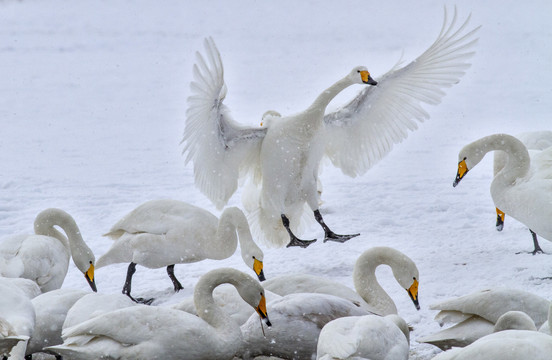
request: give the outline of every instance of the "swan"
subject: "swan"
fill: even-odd
[[[270,325],[267,315],[264,291],[260,283],[242,272],[228,267],[209,271],[201,277],[194,290],[194,297],[199,317],[180,311],[164,307],[148,306],[140,304],[103,314],[63,331],[64,344],[47,348],[61,355],[82,360],[105,358],[144,360],[149,359],[223,359],[232,359],[240,346],[242,336],[239,327],[219,308],[215,305],[212,293],[213,289],[222,283],[229,283],[236,287],[242,298]]]
[[[405,320],[394,314],[383,317],[372,315],[339,318],[331,321],[323,327],[318,340],[316,360],[351,360],[356,359],[385,360],[407,360],[409,356],[409,328]]]
[[[547,320],[550,305],[550,301],[532,293],[512,288],[498,287],[476,292],[430,305],[430,309],[440,311],[435,318],[441,326],[446,323],[456,323],[451,327],[430,335],[420,338],[417,342],[429,343],[445,350],[454,346],[459,347],[467,346],[476,340],[493,332],[496,323],[500,316],[509,311],[521,311],[529,315],[538,328]]]
[[[137,302],[151,303],[154,299],[134,299],[131,295],[131,282],[137,264],[150,268],[167,267],[167,272],[173,283],[175,292],[184,288],[173,273],[175,264],[196,262],[206,259],[220,260],[230,257],[236,250],[239,238],[241,254],[246,265],[254,270],[260,281],[264,281],[263,262],[263,252],[253,241],[246,216],[236,207],[229,207],[222,212],[220,219],[208,211],[181,201],[165,199],[145,202],[118,221],[105,236],[111,237],[115,241],[109,250],[97,260],[96,268],[100,268],[111,264],[125,262],[129,263],[126,280],[122,292]]]
[[[235,287],[234,287],[229,284],[224,284],[217,287],[213,292],[213,297],[217,306],[218,306],[233,320],[239,325],[244,324],[255,311],[243,301]],[[193,297],[189,297],[175,304],[170,305],[171,308],[187,312],[197,316],[197,313]],[[281,296],[265,289],[265,296],[268,303],[281,297]]]
[[[397,309],[393,300],[378,283],[375,272],[378,265],[387,265],[391,267],[395,279],[407,292],[418,310],[420,309],[418,298],[419,272],[414,262],[400,251],[389,247],[373,247],[362,253],[356,261],[353,272],[353,279],[356,292],[348,287],[329,279],[307,274],[293,274],[280,276],[268,280],[263,283],[264,288],[282,296],[294,293],[326,293],[347,299],[370,313],[381,315],[397,314]]]
[[[523,143],[528,150],[531,157],[537,153],[551,146],[552,146],[552,131],[535,131],[533,132],[526,132],[518,134],[515,137]],[[505,166],[508,158],[507,154],[502,151],[494,151],[493,170],[493,175],[496,176]],[[497,217],[496,222],[496,228],[498,231],[502,231],[504,226],[505,214],[498,208],[496,208]],[[536,236],[532,233],[533,237],[534,247],[533,255],[539,252],[543,252],[538,243]]]
[[[446,351],[433,358],[433,360],[485,360],[490,359],[513,360],[524,359],[545,360],[549,359],[552,352],[552,337],[536,331],[535,325],[526,313],[515,311],[504,313],[498,320],[493,333],[481,338],[464,348],[458,348]]]
[[[29,286],[20,281],[11,281],[16,279],[0,278],[0,358],[5,359],[16,359],[20,360],[24,358],[27,344],[29,339],[33,332],[35,325],[35,312],[29,296]]]
[[[83,240],[79,229],[74,219],[62,209],[50,208],[40,212],[35,219],[34,226],[35,234],[29,235],[17,235],[9,237],[0,242],[0,275],[7,277],[21,277],[35,281],[39,286],[42,292],[50,291],[61,287],[66,276],[71,256],[76,266],[83,274],[93,291],[97,291],[94,276],[94,268],[95,258],[92,251]],[[54,227],[59,226],[65,233],[67,237]]]
[[[61,335],[62,327],[69,309],[74,305],[76,301],[89,293],[81,289],[61,288],[44,293],[32,299],[31,302],[35,311],[35,327],[27,346],[25,359],[32,360],[32,354],[42,352],[44,347],[62,343]]]
[[[503,134],[494,134],[479,139],[467,145],[459,152],[458,172],[452,186],[456,187],[466,174],[482,160],[486,153],[497,150],[503,151],[508,157],[506,165],[494,178],[491,184],[491,195],[496,207],[528,227],[532,235],[535,246],[534,253],[538,252],[537,234],[552,241],[552,186],[552,168],[549,164],[552,157],[552,147],[547,148],[530,158],[528,150],[522,142],[511,135]]]
[[[243,334],[243,342],[239,355],[244,359],[250,359],[261,355],[289,359],[311,359],[315,357],[318,338],[321,330],[330,321],[340,317],[368,315],[366,311],[342,298],[327,294],[305,293],[298,293],[284,296],[267,304],[273,325],[261,332],[258,316],[253,315],[240,327]]]
[[[408,130],[415,131],[418,123],[430,117],[420,104],[437,105],[444,95],[443,89],[457,84],[470,64],[466,61],[473,53],[471,49],[477,40],[473,37],[477,29],[466,31],[469,18],[460,26],[456,28],[456,11],[449,25],[446,10],[444,24],[435,42],[416,60],[401,68],[396,66],[378,81],[374,80],[365,66],[355,67],[344,77],[322,92],[307,109],[294,115],[272,117],[268,127],[247,127],[231,119],[228,108],[223,102],[228,91],[224,81],[222,60],[213,40],[209,38],[205,40],[205,55],[197,54],[197,61],[193,69],[194,76],[182,143],[186,164],[193,163],[195,184],[218,208],[222,208],[237,189],[240,178],[251,177],[259,188],[258,201],[250,215],[252,223],[267,244],[278,247],[286,245],[306,247],[316,240],[302,240],[296,236],[306,204],[324,231],[326,240],[344,242],[360,234],[336,235],[325,222],[320,212],[317,186],[320,162],[325,154],[345,174],[352,177],[363,174],[392,149],[393,145],[408,137]],[[335,112],[325,114],[327,105],[341,91],[354,84],[367,85],[350,103]]]

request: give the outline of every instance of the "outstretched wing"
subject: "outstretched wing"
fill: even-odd
[[[408,130],[413,131],[417,129],[417,123],[429,118],[429,114],[422,108],[423,103],[434,105],[439,104],[445,94],[443,90],[457,83],[470,65],[467,61],[474,53],[472,49],[478,39],[473,37],[479,27],[468,31],[466,30],[470,17],[456,29],[457,14],[455,10],[452,22],[448,25],[447,13],[445,8],[445,17],[442,29],[435,42],[418,58],[403,68],[395,67],[379,79],[378,85],[367,87],[347,105],[333,113],[328,114],[324,117],[327,133],[326,155],[331,159],[332,163],[346,174],[353,177],[362,174],[391,151],[393,145],[400,142],[408,136]]]
[[[186,154],[186,163],[193,162],[194,168],[195,184],[218,208],[222,208],[227,202],[237,188],[239,177],[250,171],[256,171],[258,167],[260,146],[266,132],[266,128],[249,128],[239,125],[230,117],[228,108],[223,104],[227,89],[224,82],[222,61],[219,53],[212,38],[207,38],[204,43],[205,47],[205,54],[197,53],[197,61],[193,68],[194,79],[191,84],[191,94],[188,99],[187,119],[182,142],[184,145],[183,154]]]

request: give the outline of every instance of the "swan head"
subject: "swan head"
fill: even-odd
[[[261,127],[266,126],[268,127],[273,119],[277,119],[282,117],[282,116],[279,112],[272,110],[268,110],[262,115],[262,119],[260,125]]]
[[[352,84],[359,84],[376,85],[378,84],[371,76],[369,72],[366,67],[362,66],[357,66],[351,71],[347,77],[348,77]]]
[[[242,257],[247,266],[253,269],[259,280],[262,281],[266,280],[263,269],[263,255],[262,251],[255,251],[252,249],[250,249],[254,251],[242,251]]]
[[[479,146],[475,146],[473,143],[466,146],[460,151],[458,159],[459,159],[458,164],[457,174],[455,179],[453,183],[453,187],[456,187],[466,174],[482,160],[486,153],[486,151],[483,151]]]
[[[268,316],[267,312],[265,292],[260,283],[248,276],[242,280],[236,288],[241,297],[252,307],[256,310],[260,317],[267,325],[267,326],[271,326]]]
[[[83,251],[79,251],[77,254],[73,253],[73,260],[78,269],[83,273],[86,280],[93,291],[97,293],[97,288],[95,282],[94,269],[95,271],[95,257],[90,249],[87,251],[83,249]]]

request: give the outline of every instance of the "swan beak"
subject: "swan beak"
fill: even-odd
[[[84,275],[85,275],[85,278],[93,291],[96,292],[97,292],[97,290],[94,277],[94,265],[92,264],[91,263],[89,268]]]
[[[496,224],[496,228],[498,231],[502,231],[503,230],[505,215],[505,213],[500,210],[501,209],[496,208],[497,218]]]
[[[417,310],[420,310],[420,306],[418,300],[418,286],[419,284],[416,278],[414,278],[414,280],[412,284],[408,290],[407,288],[407,291],[415,306]]]
[[[266,280],[263,270],[263,262],[257,259],[254,259],[253,269],[256,274],[261,282]]]
[[[265,294],[262,294],[261,299],[258,305],[255,309],[262,319],[265,321],[266,325],[270,327],[272,325],[271,324],[268,318],[266,306],[266,299],[264,295]]]
[[[377,85],[377,82],[373,79],[368,71],[360,71],[361,78],[363,83],[370,85]]]
[[[462,179],[468,172],[469,171],[465,161],[466,159],[464,158],[463,160],[458,163],[458,169],[456,177],[454,182],[453,183],[453,187],[456,187],[458,184]]]

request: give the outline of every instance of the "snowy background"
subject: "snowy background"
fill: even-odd
[[[402,56],[409,63],[434,41],[442,25],[444,3],[452,11],[454,3],[446,1],[208,1],[134,1],[0,0],[0,236],[32,232],[35,214],[48,207],[61,207],[75,218],[86,241],[99,258],[110,246],[112,241],[101,236],[121,217],[144,201],[163,197],[183,200],[220,214],[194,186],[191,166],[185,167],[179,143],[183,132],[195,51],[201,49],[203,38],[212,35],[222,55],[229,92],[226,101],[237,121],[256,126],[265,110],[274,109],[286,115],[305,109],[320,92],[358,65],[366,65],[376,80]],[[552,300],[552,273],[552,243],[540,240],[546,255],[515,254],[532,248],[531,236],[525,226],[507,217],[503,233],[495,231],[495,211],[489,192],[492,175],[492,155],[488,157],[453,190],[459,148],[477,138],[497,132],[515,134],[524,131],[550,129],[552,101],[552,28],[549,21],[552,5],[549,1],[498,1],[459,1],[458,8],[461,20],[472,12],[472,26],[483,25],[473,64],[459,84],[448,91],[441,106],[427,108],[432,118],[364,176],[352,180],[329,165],[323,171],[323,213],[328,224],[338,233],[358,232],[362,235],[344,244],[318,242],[307,249],[270,249],[265,247],[265,273],[268,278],[291,272],[302,272],[331,277],[352,287],[352,268],[359,253],[373,246],[386,245],[403,251],[415,261],[420,271],[420,311],[416,311],[405,291],[394,281],[389,268],[378,268],[379,280],[395,300],[400,313],[412,326],[411,359],[430,359],[438,350],[415,340],[439,329],[428,306],[436,301],[499,285],[531,291]],[[231,266],[251,273],[237,253],[229,259],[176,266],[176,273],[186,289],[175,295],[164,269],[149,270],[139,266],[133,280],[133,295],[158,298],[157,304],[172,303],[190,295],[199,276],[214,267]],[[100,292],[121,292],[128,264],[119,264],[96,270],[96,282]],[[90,289],[72,262],[63,287]],[[319,226],[313,226],[305,237],[323,237]],[[229,204],[241,206],[239,192]],[[354,87],[343,99],[360,90]]]

